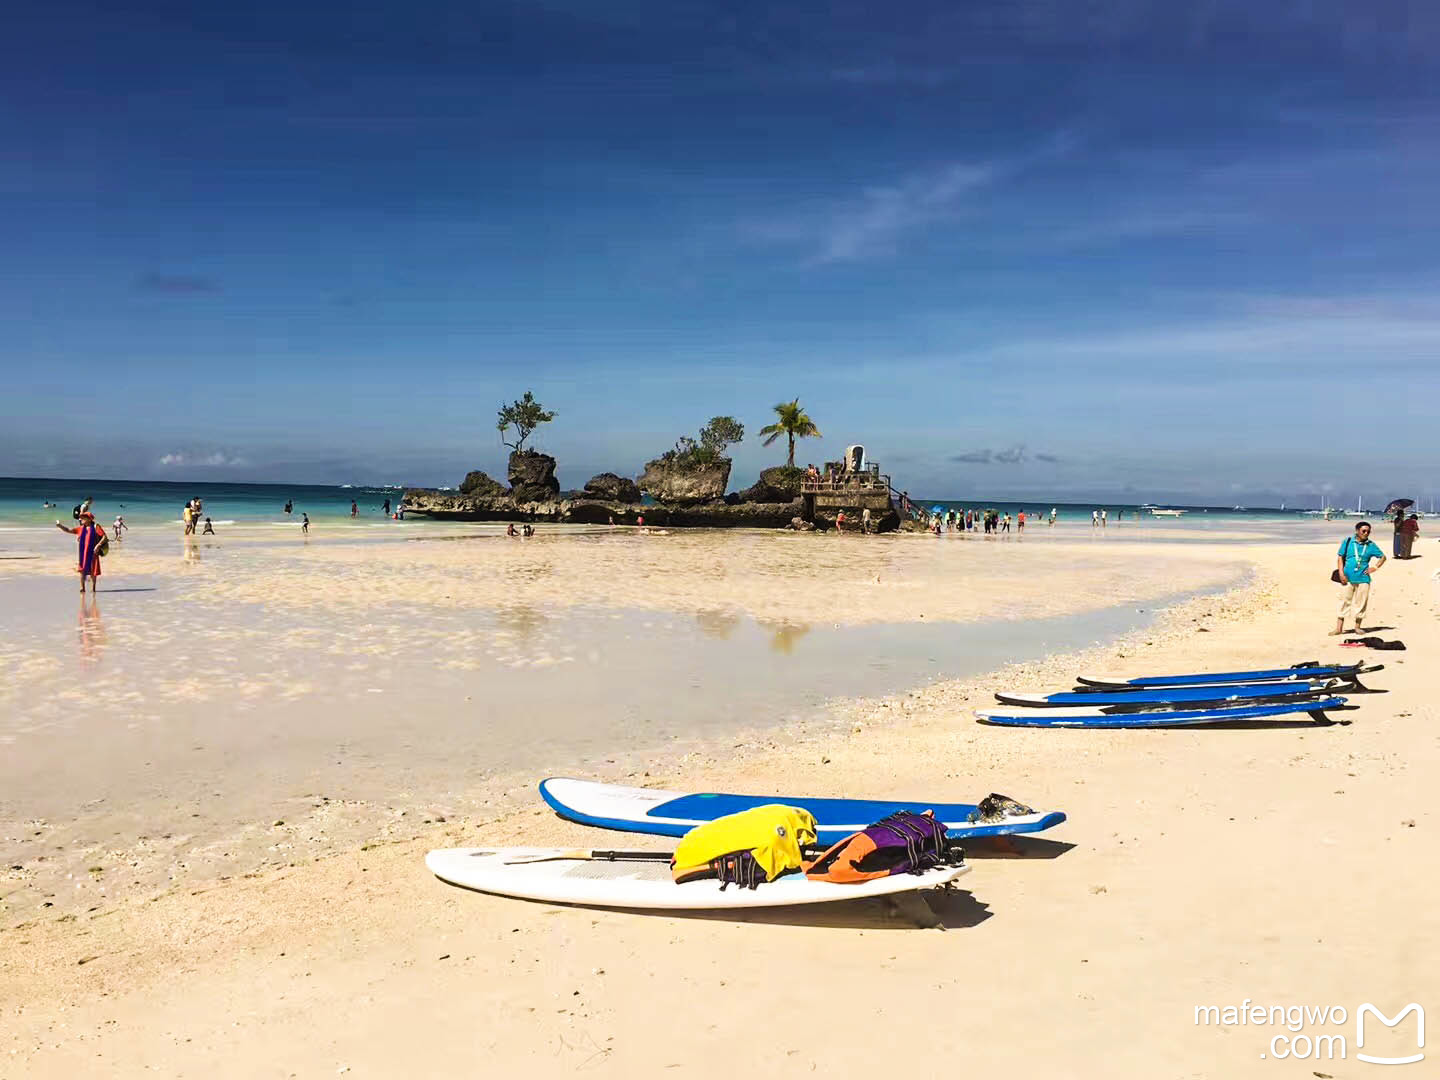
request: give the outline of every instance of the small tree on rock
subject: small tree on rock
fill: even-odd
[[[552,421],[557,414],[552,411],[546,411],[535,399],[532,392],[527,390],[521,399],[499,408],[497,418],[497,429],[500,434],[502,443],[518,453],[522,451],[525,442],[541,424]],[[516,438],[512,443],[504,437],[512,426],[516,432]]]
[[[744,440],[744,425],[729,416],[715,416],[699,431],[699,440],[684,435],[676,442],[675,447],[661,456],[662,460],[687,467],[713,464],[724,458],[724,452],[729,445]]]
[[[744,425],[730,416],[715,416],[700,431],[699,443],[702,448],[712,452],[715,458],[722,456],[729,445],[744,440]]]

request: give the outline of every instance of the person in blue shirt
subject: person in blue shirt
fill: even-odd
[[[1356,524],[1354,536],[1346,539],[1337,551],[1337,570],[1343,587],[1336,628],[1330,632],[1330,636],[1342,635],[1347,616],[1353,618],[1355,630],[1359,632],[1368,604],[1372,573],[1385,564],[1386,558],[1381,548],[1370,540],[1371,524],[1362,520]],[[1371,567],[1372,559],[1380,560]]]

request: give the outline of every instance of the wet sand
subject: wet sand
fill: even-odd
[[[1151,618],[1151,608],[1181,593],[1229,587],[1246,572],[1227,550],[1144,550],[1143,543],[1050,533],[1019,541],[898,536],[865,539],[718,531],[645,537],[628,530],[559,530],[522,543],[490,530],[425,532],[399,542],[356,528],[298,543],[262,527],[186,544],[172,532],[136,530],[114,548],[96,597],[79,598],[63,537],[44,558],[0,573],[0,865],[0,911],[8,922],[245,873],[403,834],[412,821],[486,817],[525,801],[537,776],[588,768],[657,766],[750,727],[821,732],[837,724],[830,702],[888,694],[1116,635]],[[1062,588],[1066,570],[1105,584],[1098,594]]]
[[[1202,569],[1192,588],[1238,573],[1255,575],[1228,593],[1189,600],[1122,640],[980,676],[934,680],[912,692],[844,696],[807,725],[740,716],[732,733],[661,752],[550,769],[685,789],[808,790],[828,795],[972,798],[997,789],[1072,818],[1022,858],[976,857],[965,891],[941,911],[952,932],[920,931],[883,909],[841,910],[762,923],[666,918],[545,907],[464,893],[429,879],[420,860],[427,847],[479,842],[593,843],[605,836],[555,820],[517,779],[488,812],[400,817],[374,842],[315,861],[298,845],[285,865],[208,888],[195,884],[43,914],[0,938],[0,1009],[8,1030],[0,1055],[20,1075],[130,1074],[283,1075],[462,1075],[479,1060],[496,1069],[649,1075],[664,1069],[708,1075],[846,1072],[894,1063],[890,1041],[824,1040],[804,1022],[784,1024],[773,1041],[737,1037],[778,1017],[902,1016],[927,1032],[926,1050],[978,1070],[1032,1068],[1035,1075],[1274,1075],[1288,1067],[1260,1058],[1270,1033],[1196,1026],[1193,1004],[1363,1002],[1389,1008],[1440,997],[1430,959],[1439,940],[1431,849],[1440,809],[1430,778],[1440,758],[1423,659],[1437,644],[1435,595],[1423,559],[1382,570],[1371,612],[1411,649],[1372,657],[1389,665],[1347,725],[1227,731],[1026,732],[978,727],[966,714],[995,688],[1061,686],[1077,670],[1219,669],[1355,657],[1324,635],[1332,622],[1327,543],[1165,547],[1167,557]],[[1143,544],[1057,539],[1018,568],[1026,604],[1052,597],[1059,610],[1115,608],[1067,572],[1082,556],[1133,568],[1158,555]],[[975,611],[946,590],[984,596],[991,586],[946,576],[973,557],[926,563],[946,541],[896,537],[891,573],[907,575],[934,610]],[[657,1000],[716,1024],[656,1025]],[[560,665],[576,700],[608,692]],[[349,611],[364,591],[346,587],[337,606]]]

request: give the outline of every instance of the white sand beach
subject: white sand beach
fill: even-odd
[[[25,602],[5,636],[4,932],[0,932],[0,1076],[433,1076],[521,1069],[540,1075],[793,1075],[893,1067],[900,1031],[943,1068],[1053,1076],[1351,1075],[1357,1006],[1440,1002],[1433,849],[1440,808],[1431,778],[1440,759],[1425,659],[1440,639],[1428,559],[1391,563],[1378,575],[1370,620],[1409,651],[1361,655],[1387,665],[1340,723],[1243,730],[1019,731],[977,726],[969,713],[996,689],[1062,689],[1078,671],[1222,670],[1358,658],[1333,640],[1332,526],[1316,525],[1283,542],[1244,537],[1183,540],[1039,530],[1022,544],[911,536],[878,540],[702,533],[656,538],[553,535],[525,545],[494,540],[276,548],[239,542],[185,562],[159,540],[126,549],[102,582],[103,633],[77,614],[63,554],[0,568],[0,590]],[[755,918],[676,918],[530,904],[461,891],[431,878],[421,860],[430,847],[483,843],[594,845],[620,838],[558,821],[533,794],[533,781],[558,772],[677,789],[971,800],[998,790],[1070,820],[1011,854],[971,846],[972,872],[938,908],[948,930],[926,929],[878,903]],[[595,610],[716,627],[925,624],[925,635],[1151,603],[1202,590],[1116,641],[1039,651],[1033,661],[948,678],[940,665],[913,690],[840,696],[778,717],[758,708],[659,740],[626,728],[613,755],[585,741],[583,720],[638,675],[609,679]],[[1196,1024],[1195,1006],[1345,1005],[1351,1062],[1277,1062],[1268,1056],[1279,1028]],[[503,750],[484,725],[533,731],[545,768]],[[494,689],[500,669],[522,670],[556,696]],[[466,679],[473,698],[505,694],[479,725],[463,721]],[[645,673],[678,698],[688,675],[661,663]],[[1366,1049],[1398,1052],[1413,1029],[1372,1034]],[[49,619],[65,620],[68,653],[56,650]],[[653,721],[660,697],[627,719],[632,728]],[[715,633],[715,664],[735,660]],[[105,594],[125,582],[157,593]]]

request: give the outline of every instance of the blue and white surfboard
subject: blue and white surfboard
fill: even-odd
[[[538,785],[543,799],[563,818],[582,824],[621,831],[680,837],[696,826],[753,807],[777,803],[803,808],[816,817],[820,844],[831,844],[901,809],[920,814],[929,809],[946,824],[948,835],[954,839],[1033,833],[1053,827],[1066,820],[1063,811],[1037,812],[992,822],[970,821],[979,812],[976,804],[915,801],[824,798],[783,794],[751,795],[721,793],[683,793],[631,787],[577,779],[549,778]]]
[[[1345,697],[1329,697],[1324,699],[1233,706],[1226,708],[1175,710],[1158,709],[1138,712],[1106,712],[1079,708],[1062,710],[988,709],[976,710],[976,717],[981,723],[1011,727],[1052,728],[1158,728],[1221,724],[1240,721],[1263,720],[1298,714],[1311,714],[1323,720],[1323,710],[1342,707],[1347,703]]]
[[[1215,684],[1245,684],[1333,679],[1353,680],[1364,674],[1383,670],[1383,664],[1365,666],[1360,664],[1322,665],[1311,663],[1285,668],[1213,673],[1199,673],[1128,678],[1080,675],[1077,680],[1081,687],[1094,687],[1098,689],[1151,688],[1210,685]]]
[[[1325,692],[1331,688],[1324,682],[1299,681],[1279,683],[1223,684],[1214,686],[1081,690],[1050,693],[1014,693],[996,692],[995,697],[1001,704],[1044,708],[1078,706],[1129,705],[1133,706],[1212,703],[1217,704],[1248,699],[1277,698]]]

